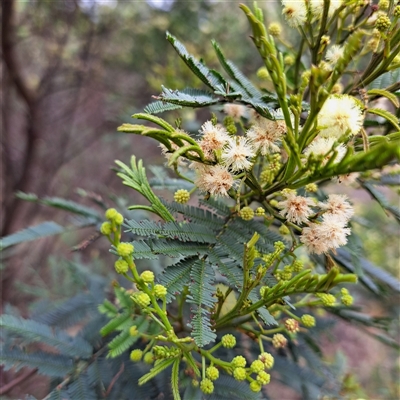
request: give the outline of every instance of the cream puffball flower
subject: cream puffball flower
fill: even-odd
[[[202,150],[207,157],[213,157],[214,150],[219,150],[223,148],[223,146],[227,144],[230,139],[229,135],[225,128],[221,126],[214,126],[211,121],[206,121],[202,126],[199,132],[203,135],[199,143]]]
[[[333,250],[347,243],[347,236],[351,233],[350,229],[345,227],[343,220],[335,215],[329,214],[324,214],[322,223],[310,223],[308,227],[303,228],[302,233],[300,237],[300,241],[305,244],[309,252],[319,254],[326,253],[330,250]]]
[[[320,134],[322,137],[331,138],[338,138],[347,133],[354,135],[358,133],[362,126],[364,117],[361,109],[356,101],[356,99],[347,95],[333,95],[326,100],[318,116],[318,124],[321,129]]]
[[[239,121],[241,117],[245,117],[247,113],[247,110],[245,106],[238,104],[228,103],[224,105],[223,110],[228,116],[232,117],[235,121]]]
[[[314,201],[310,198],[300,196],[296,196],[293,192],[286,195],[286,200],[279,202],[277,206],[282,209],[279,213],[284,217],[290,222],[299,224],[303,223],[308,222],[308,218],[314,213],[310,206],[315,206]]]
[[[232,176],[226,168],[221,165],[208,166],[200,164],[195,167],[194,165],[197,177],[195,181],[195,184],[201,191],[210,193],[211,195],[218,196],[228,196],[228,190],[234,185],[234,180]]]
[[[255,122],[250,129],[246,133],[246,135],[256,151],[259,150],[262,155],[265,155],[269,153],[279,152],[278,144],[287,129],[285,121],[281,119],[271,120],[261,117],[256,118]],[[275,117],[281,117],[281,110],[277,110]]]
[[[230,139],[227,146],[223,150],[221,157],[224,165],[232,171],[236,172],[244,170],[248,170],[253,165],[251,160],[255,155],[253,148],[250,143],[246,137],[235,137]]]
[[[337,45],[333,45],[327,50],[325,58],[333,67],[343,56],[344,52],[344,48],[341,46]]]
[[[307,19],[307,10],[306,5],[304,0],[282,0],[283,9],[282,12],[289,26],[296,27],[305,23]]]
[[[346,200],[348,199],[346,195],[330,194],[326,202],[319,202],[318,205],[322,210],[326,210],[324,215],[335,215],[339,219],[340,219],[345,223],[350,220],[354,213],[354,210],[350,203]]]
[[[309,2],[310,10],[312,14],[316,19],[320,19],[321,18],[323,14],[324,4],[324,0],[309,0]],[[342,3],[342,0],[331,0],[330,3],[328,15],[330,16],[339,8]]]
[[[318,137],[313,140],[309,146],[304,150],[304,154],[309,157],[312,153],[317,156],[324,156],[322,163],[324,166],[329,160],[333,154],[331,151],[336,141],[336,138],[328,138]],[[337,155],[333,163],[337,163],[342,160],[346,153],[346,147],[344,144],[340,144],[334,148],[337,152]]]

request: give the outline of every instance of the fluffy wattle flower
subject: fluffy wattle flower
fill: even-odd
[[[309,157],[311,153],[317,156],[323,156],[322,164],[325,165],[333,155],[333,152],[330,152],[335,144],[336,140],[335,138],[328,138],[318,137],[313,140],[309,146],[304,150],[304,154]],[[342,160],[346,153],[346,147],[344,144],[340,144],[334,148],[337,152],[337,155],[333,163],[337,163]]]
[[[344,48],[341,46],[337,45],[333,45],[327,50],[325,58],[328,62],[334,66],[343,56],[344,52]]]
[[[289,26],[296,27],[305,23],[307,18],[307,10],[306,5],[304,0],[282,0],[283,9],[282,12]]]
[[[224,127],[220,126],[214,126],[211,121],[206,121],[202,126],[199,131],[202,135],[201,141],[199,143],[206,157],[213,157],[214,150],[218,150],[222,149],[225,144],[227,144],[230,138],[228,133]]]
[[[315,19],[319,19],[322,17],[324,6],[324,0],[309,0],[310,11]],[[343,0],[331,0],[328,15],[331,16],[337,9],[341,5],[342,1]]]
[[[234,138],[230,138],[228,145],[224,148],[221,157],[224,164],[229,169],[234,172],[245,170],[248,170],[252,165],[251,159],[255,156],[254,150],[250,143],[246,137],[236,137]]]
[[[211,195],[218,196],[228,196],[228,190],[234,185],[234,180],[232,176],[226,168],[220,165],[208,166],[200,164],[194,167],[197,175],[195,184],[201,191],[210,193]]]
[[[364,117],[361,109],[357,103],[355,98],[347,95],[333,95],[328,98],[324,104],[318,116],[318,124],[321,129],[320,134],[321,136],[329,138],[338,138],[347,133],[354,135],[358,133],[362,126]]]
[[[256,152],[258,149],[263,156],[269,153],[279,152],[279,148],[277,144],[285,133],[287,129],[286,125],[284,120],[280,119],[274,120],[269,120],[262,117],[258,117],[252,127],[247,131],[246,135]],[[278,117],[278,111],[277,114]]]
[[[330,215],[335,215],[338,219],[342,219],[345,224],[353,216],[354,210],[350,203],[347,200],[347,195],[330,194],[326,202],[319,202],[318,205],[322,210],[325,210],[325,216]]]
[[[300,237],[300,241],[305,244],[309,252],[319,254],[326,253],[330,250],[333,250],[347,243],[347,237],[351,232],[350,228],[345,227],[345,222],[340,218],[335,215],[329,214],[324,214],[322,223],[310,223],[308,227],[303,228],[302,233]]]
[[[314,201],[310,198],[300,196],[296,196],[295,194],[290,193],[286,195],[286,200],[279,202],[277,206],[282,209],[280,212],[281,215],[291,222],[299,224],[303,223],[308,222],[308,217],[314,213],[310,207],[315,205]]]
[[[238,104],[228,103],[224,105],[223,110],[227,115],[231,117],[236,121],[240,120],[241,117],[245,117],[247,112],[247,110],[245,106]]]

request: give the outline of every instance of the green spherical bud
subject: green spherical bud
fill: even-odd
[[[285,281],[289,281],[292,277],[292,272],[288,271],[282,271],[281,274],[281,279]]]
[[[195,379],[193,379],[192,382],[191,381],[193,387],[198,387],[199,386],[199,382]]]
[[[378,4],[379,5],[379,9],[382,10],[386,10],[388,9],[390,4],[389,0],[380,0]]]
[[[116,272],[119,274],[127,273],[129,269],[129,267],[128,263],[124,260],[120,259],[121,260],[117,260],[114,265]]]
[[[160,284],[156,284],[153,289],[154,294],[157,298],[161,299],[165,297],[167,293],[167,288],[164,286]]]
[[[296,260],[293,265],[293,271],[297,273],[298,273],[302,271],[304,267],[304,263],[300,260]]]
[[[237,381],[241,381],[245,380],[247,375],[246,370],[245,368],[239,367],[237,368],[235,368],[233,372],[233,376]]]
[[[277,253],[281,253],[285,248],[285,246],[283,242],[279,241],[278,241],[274,243],[275,252]]]
[[[344,288],[342,288],[340,292],[341,292],[341,295],[345,295],[349,294],[349,293],[348,289]]]
[[[321,40],[320,41],[321,45],[324,45],[325,46],[329,45],[330,41],[330,37],[326,35],[322,35],[324,36],[321,36]]]
[[[103,222],[101,226],[100,231],[103,235],[110,235],[112,232],[112,224],[109,222]]]
[[[329,307],[330,307],[334,306],[336,302],[336,298],[331,294],[322,294],[319,296],[324,306]]]
[[[256,393],[260,392],[262,385],[257,381],[252,381],[249,386],[250,386],[251,391],[256,392]]]
[[[141,292],[141,293],[136,294],[135,299],[138,305],[143,308],[147,307],[150,304],[151,300],[149,296],[145,293]]]
[[[133,254],[134,250],[134,246],[132,244],[128,243],[119,243],[117,247],[117,253],[122,257],[127,257]]]
[[[270,381],[270,374],[264,371],[260,371],[262,372],[259,372],[256,379],[260,384],[265,385],[269,383]]]
[[[135,326],[130,327],[129,332],[130,336],[137,336],[139,332],[138,332],[136,324]]]
[[[105,214],[105,218],[111,221],[114,220],[114,219],[118,213],[116,209],[114,208],[110,208],[106,210]]]
[[[400,5],[398,5],[394,8],[393,13],[393,15],[398,18],[400,17]]]
[[[279,202],[277,200],[273,199],[274,200],[270,200],[270,204],[271,206],[276,208],[278,206]]]
[[[122,225],[122,224],[124,220],[123,215],[119,213],[117,213],[117,214],[114,218],[114,222],[118,225]]]
[[[142,357],[143,351],[139,349],[134,349],[136,350],[131,351],[130,356],[131,361],[136,362],[140,361]]]
[[[291,55],[286,55],[284,58],[284,64],[290,66],[294,64],[295,62],[295,58]]]
[[[145,354],[143,359],[145,363],[149,364],[153,364],[154,360],[154,356],[152,352],[149,352]]]
[[[271,354],[267,352],[264,352],[260,354],[258,358],[264,365],[266,369],[270,369],[273,367],[274,363],[274,358]]]
[[[246,206],[247,207],[243,207],[239,212],[239,215],[243,220],[248,221],[253,219],[254,217],[254,212],[251,208]]]
[[[214,381],[219,378],[219,371],[216,367],[212,366],[211,366],[206,369],[206,375],[210,380]]]
[[[147,271],[143,271],[140,276],[146,284],[147,283],[153,283],[154,281],[154,273],[152,271],[146,270]]]
[[[202,392],[206,394],[210,394],[213,393],[214,389],[214,385],[212,381],[210,379],[204,378],[200,383],[200,388]]]
[[[284,224],[282,224],[279,229],[279,233],[282,235],[289,235],[290,233],[290,231],[288,227]]]
[[[281,348],[285,347],[287,343],[287,339],[281,334],[275,334],[272,339],[272,343],[275,348]]]
[[[346,294],[342,296],[341,299],[342,304],[346,306],[350,306],[352,305],[354,300],[352,296],[350,294]]]
[[[305,185],[305,190],[308,192],[314,193],[318,191],[318,186],[316,185],[318,184],[312,183]]]
[[[271,79],[270,78],[268,71],[265,67],[260,67],[257,72],[257,77],[260,79],[267,80]]]
[[[276,37],[280,35],[282,30],[281,24],[274,22],[268,26],[268,32],[271,36],[275,36]]]
[[[242,356],[239,355],[239,356],[234,357],[231,363],[234,368],[245,367],[247,362],[246,363],[246,359]]]
[[[222,335],[221,342],[223,347],[227,348],[231,348],[235,347],[236,343],[236,337],[231,334],[227,334],[223,336]]]
[[[267,286],[262,286],[259,291],[261,298],[264,298],[266,296],[269,289],[269,287]]]
[[[187,190],[183,189],[180,189],[175,192],[174,197],[175,202],[183,204],[187,203],[190,199],[190,194]]]
[[[375,24],[375,28],[381,32],[385,32],[390,27],[391,23],[390,18],[386,15],[380,15],[376,20]]]
[[[308,328],[314,327],[316,324],[315,318],[312,315],[306,314],[301,317],[301,320],[304,326]]]
[[[292,318],[285,320],[285,328],[286,328],[288,332],[292,333],[296,333],[300,330],[299,323],[298,321]]]
[[[255,373],[259,373],[259,372],[264,370],[265,368],[265,367],[264,363],[260,360],[257,360],[253,361],[250,367],[252,372]]]
[[[265,209],[262,207],[258,207],[255,211],[255,215],[258,216],[264,216],[265,214]]]

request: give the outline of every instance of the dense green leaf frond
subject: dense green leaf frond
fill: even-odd
[[[0,318],[0,325],[5,331],[13,333],[16,337],[21,337],[31,342],[43,342],[58,349],[63,354],[70,355],[68,356],[89,357],[92,353],[92,346],[82,338],[77,336],[73,338],[62,331],[58,330],[51,330],[49,326],[40,323],[35,321],[16,317],[9,315],[2,315]]]
[[[208,244],[203,245],[198,243],[186,242],[181,242],[174,240],[156,239],[149,242],[151,246],[152,251],[155,255],[162,254],[171,257],[177,257],[184,256],[184,257],[197,255],[201,256],[207,253],[209,248]]]
[[[202,224],[214,229],[218,229],[224,225],[225,221],[213,213],[208,210],[193,206],[180,204],[175,202],[171,203],[162,200],[163,203],[171,213],[178,213],[182,215],[191,222],[198,224]]]
[[[249,386],[247,382],[241,382],[237,381],[232,377],[227,375],[223,375],[214,383],[214,393],[209,396],[209,400],[260,400],[260,394],[255,392],[251,391]]]
[[[167,267],[159,278],[160,283],[164,285],[167,289],[167,293],[166,298],[167,302],[172,301],[177,293],[181,293],[184,286],[187,286],[190,280],[191,266],[198,261],[198,256],[194,256],[185,259],[173,265]]]
[[[181,91],[177,90],[173,90],[166,88],[162,85],[162,92],[159,97],[162,101],[186,107],[190,107],[195,108],[209,106],[218,103],[219,99],[213,96],[211,93],[197,89],[186,89]]]
[[[51,377],[64,377],[72,372],[74,368],[74,364],[71,358],[67,356],[46,353],[42,351],[31,353],[26,353],[16,347],[12,349],[2,348],[0,352],[0,364],[4,365],[6,369],[15,368],[16,372],[22,367],[37,368],[39,373]]]
[[[96,308],[93,296],[85,293],[81,293],[64,302],[60,305],[43,314],[34,315],[32,319],[43,324],[55,327],[66,328],[76,324],[84,318],[89,312],[93,312]]]
[[[65,232],[65,228],[58,224],[52,221],[47,221],[37,225],[29,227],[13,234],[7,236],[0,239],[0,251],[8,247],[25,242],[32,241],[41,238],[56,235]]]
[[[63,399],[66,394],[70,399],[79,400],[98,400],[98,395],[94,387],[90,383],[87,373],[86,372],[82,374],[79,374],[76,378],[72,383],[68,385],[67,389],[63,391]]]
[[[105,336],[111,333],[116,330],[122,330],[126,328],[127,327],[131,326],[131,316],[129,312],[125,312],[121,314],[110,320],[100,331],[101,335]]]
[[[278,325],[278,323],[265,307],[259,307],[261,308],[257,309],[257,313],[265,323],[267,325]],[[260,298],[258,294],[258,290],[254,289],[249,295],[248,298],[254,303],[255,303],[260,300]]]
[[[197,345],[202,347],[215,340],[216,336],[215,332],[212,329],[210,319],[210,310],[218,300],[214,297],[215,289],[212,284],[214,280],[214,271],[210,264],[204,260],[199,260],[193,264],[190,275],[191,279],[190,286],[190,295],[188,295],[188,302],[193,304],[196,306],[192,309],[193,317],[190,324],[192,328],[192,335]]]
[[[227,86],[227,83],[214,75],[212,75],[210,70],[203,64],[193,57],[186,49],[184,45],[168,32],[167,33],[167,39],[173,46],[179,55],[186,64],[199,79],[208,86],[216,91],[224,93]]]
[[[177,104],[167,103],[163,101],[156,101],[147,105],[144,109],[145,114],[146,113],[153,114],[163,113],[162,112],[174,110],[183,108],[181,106]]]
[[[142,240],[137,240],[139,241],[134,241],[130,243],[134,246],[134,250],[133,257],[135,259],[156,259],[159,257],[155,254],[154,254],[152,249],[149,244],[151,242],[147,242]]]
[[[208,255],[209,262],[216,266],[219,273],[227,278],[229,285],[238,288],[242,287],[243,274],[243,270],[239,261],[233,260],[229,257],[229,253],[222,247],[218,246],[211,249]]]
[[[140,221],[130,220],[125,223],[130,228],[127,230],[141,236],[151,236],[157,235],[186,242],[189,241],[207,243],[215,243],[216,239],[215,234],[206,227],[199,225],[191,224],[183,222],[168,222],[162,225],[152,221],[146,220]]]
[[[218,214],[226,218],[230,216],[231,215],[231,211],[230,207],[221,201],[216,199],[212,197],[211,196],[208,200],[202,199],[199,202],[205,206],[216,212]]]

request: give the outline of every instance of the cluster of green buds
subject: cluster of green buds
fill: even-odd
[[[119,237],[120,233],[120,227],[122,224],[124,220],[123,215],[120,213],[114,208],[109,208],[105,213],[105,217],[108,221],[103,222],[100,228],[100,232],[104,235],[110,238],[113,233],[118,235]]]

